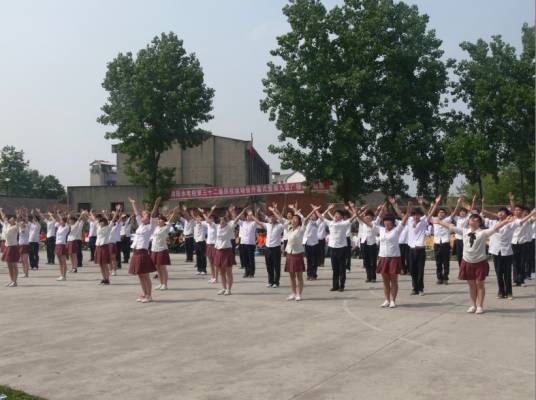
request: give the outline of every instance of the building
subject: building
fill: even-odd
[[[306,181],[305,177],[302,173],[295,171],[287,173],[273,172],[272,175],[272,183],[301,183]]]
[[[162,154],[159,165],[166,168],[172,168],[174,172],[174,182],[176,187],[223,186],[238,186],[270,183],[270,169],[268,165],[258,154],[249,140],[242,140],[212,135],[197,147],[183,149],[180,145],[175,144],[167,151]],[[128,162],[128,158],[125,154],[117,152],[117,147],[112,145],[112,150],[116,155],[116,169],[113,164],[103,161],[96,161],[91,164],[90,186],[68,187],[68,204],[73,209],[92,209],[97,210],[114,208],[116,204],[128,205],[128,197],[132,196],[141,204],[147,193],[146,188],[132,185],[125,172],[125,168]],[[113,176],[116,182],[111,184]]]

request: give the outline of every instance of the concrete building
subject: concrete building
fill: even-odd
[[[237,186],[270,183],[270,169],[268,165],[259,155],[253,147],[251,141],[235,139],[212,135],[200,145],[193,148],[183,149],[178,145],[173,145],[171,149],[163,153],[160,160],[160,167],[173,168],[175,187],[224,186]],[[128,205],[128,196],[132,196],[141,204],[147,193],[146,188],[132,185],[125,172],[125,168],[128,162],[128,157],[124,154],[117,152],[117,146],[111,146],[117,158],[115,171],[112,163],[97,161],[91,164],[91,173],[90,186],[68,187],[68,202],[71,209],[82,209],[93,208],[94,210],[111,209],[118,203]],[[116,175],[113,187],[105,177],[113,176],[109,173],[103,174],[103,167],[106,171],[109,166]],[[99,169],[93,172],[94,167]]]
[[[114,186],[117,181],[117,170],[116,165],[108,161],[100,160],[94,160],[90,165],[90,186]]]

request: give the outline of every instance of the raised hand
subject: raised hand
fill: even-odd
[[[424,199],[422,195],[419,195],[417,198],[417,200],[418,204],[422,206],[424,203]]]
[[[396,201],[395,197],[390,196],[388,199],[389,203],[393,205],[397,202]]]

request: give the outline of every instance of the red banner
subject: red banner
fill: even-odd
[[[173,200],[200,199],[226,197],[242,197],[274,194],[289,193],[300,193],[304,192],[306,187],[303,183],[276,183],[272,184],[236,186],[230,187],[207,187],[185,188],[178,188],[172,189],[170,199]],[[331,185],[329,181],[315,182],[311,187],[311,191],[328,191]]]

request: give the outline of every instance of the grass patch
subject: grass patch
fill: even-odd
[[[46,400],[44,399],[36,396],[30,395],[21,391],[15,390],[10,388],[6,386],[1,386],[0,384],[0,394],[2,394],[7,396],[7,400]]]

